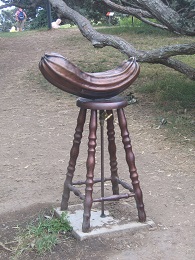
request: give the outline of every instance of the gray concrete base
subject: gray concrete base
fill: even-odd
[[[101,210],[97,209],[96,208],[91,210],[90,227],[90,231],[87,233],[82,232],[83,212],[82,205],[78,205],[70,206],[67,212],[67,216],[73,229],[72,233],[74,237],[75,237],[80,240],[84,240],[85,239],[102,235],[109,234],[114,232],[118,232],[127,231],[129,232],[142,229],[155,229],[156,227],[155,223],[151,220],[148,219],[146,222],[142,223],[139,222],[134,220],[129,220],[125,221],[124,218],[117,219],[110,215],[109,211],[107,209],[105,212],[106,217],[100,217],[101,213]],[[56,208],[55,211],[56,216],[59,217],[62,215],[63,211],[60,210],[60,208]]]

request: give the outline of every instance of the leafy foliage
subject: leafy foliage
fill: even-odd
[[[33,21],[30,22],[29,28],[30,26],[30,29],[35,29],[42,28],[47,26],[47,15],[46,10],[42,9],[41,10],[37,10],[37,14],[35,18],[31,20]]]
[[[15,18],[13,14],[13,11],[11,10],[2,10],[1,14],[0,12],[0,17],[1,31],[5,32],[10,30],[11,27],[15,25],[16,21],[15,23]]]

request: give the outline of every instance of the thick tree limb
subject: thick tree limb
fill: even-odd
[[[192,44],[181,44],[165,46],[161,48],[149,51],[145,51],[143,56],[142,54],[142,57],[144,62],[158,61],[162,59],[166,59],[172,56],[183,55],[190,55],[195,54],[195,43],[190,43]]]
[[[175,70],[176,70],[181,73],[187,75],[190,79],[195,80],[195,68],[193,68],[182,62],[174,59],[168,58],[170,59],[161,60],[160,63],[166,66],[174,69]]]

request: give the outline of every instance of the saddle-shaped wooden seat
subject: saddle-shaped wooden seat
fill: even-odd
[[[39,66],[40,70],[45,78],[52,84],[62,90],[75,95],[81,97],[92,99],[109,98],[113,97],[117,95],[129,87],[135,80],[138,77],[140,69],[138,64],[135,59],[136,58],[131,58],[126,61],[123,61],[121,65],[111,70],[95,73],[88,73],[81,70],[67,59],[59,54],[55,53],[45,54],[41,59]]]

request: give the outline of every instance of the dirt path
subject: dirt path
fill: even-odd
[[[49,87],[44,87],[44,82],[38,70],[38,62],[45,51],[53,51],[58,52],[75,60],[75,45],[66,45],[66,40],[69,35],[77,37],[77,30],[68,30],[64,37],[61,31],[28,33],[23,36],[19,36],[12,38],[0,38],[1,58],[0,79],[1,83],[0,106],[0,120],[1,124],[0,131],[1,146],[0,153],[0,208],[2,241],[11,240],[14,233],[13,227],[18,224],[26,222],[41,209],[59,205],[61,197],[63,183],[75,126],[78,109],[75,104],[76,98],[60,91],[53,92]],[[141,98],[137,105],[131,105],[126,108],[126,115],[128,119],[128,125],[132,138],[132,143],[142,189],[147,216],[153,219],[157,226],[157,230],[117,236],[98,238],[91,241],[78,242],[71,238],[69,242],[65,241],[58,245],[52,254],[44,257],[34,257],[38,259],[98,259],[103,258],[107,259],[134,260],[144,259],[148,260],[169,259],[177,260],[184,259],[193,260],[195,256],[195,222],[194,218],[195,210],[195,180],[194,175],[195,171],[193,147],[170,142],[165,136],[166,128],[157,129],[155,125],[155,115],[151,105]],[[79,173],[75,177],[82,178],[85,174],[85,144],[82,145],[82,154],[78,161]],[[8,259],[9,254],[2,249],[0,259]],[[125,174],[126,169],[122,167],[120,171],[121,176],[127,179],[129,174]],[[115,133],[118,140],[117,146],[120,152],[120,135],[119,131]],[[123,151],[118,156],[119,165],[123,158]],[[79,43],[75,43],[76,47],[79,56]],[[79,202],[72,196],[71,203]],[[33,256],[27,255],[22,259],[29,259]]]

